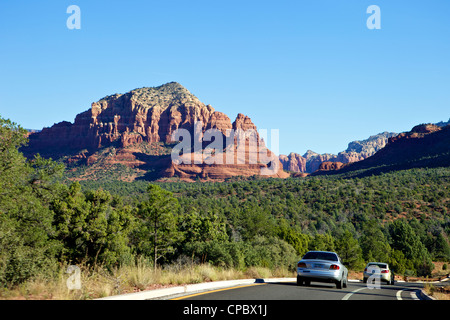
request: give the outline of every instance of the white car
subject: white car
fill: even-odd
[[[394,273],[391,269],[390,271],[389,265],[388,263],[380,262],[369,262],[366,267],[363,274],[363,282],[366,284],[369,278],[374,279],[379,279],[379,280],[387,283],[388,284],[393,285],[394,283]]]
[[[297,268],[297,285],[301,286],[305,284],[310,285],[311,281],[322,282],[335,283],[338,289],[346,288],[348,281],[348,269],[345,267],[340,258],[335,252],[321,251],[308,251],[298,263]]]

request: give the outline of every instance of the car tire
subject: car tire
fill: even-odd
[[[303,286],[304,281],[301,277],[297,276],[297,286]]]
[[[336,281],[336,288],[338,289],[342,289],[343,285],[343,278],[340,279],[342,280]]]
[[[343,288],[347,288],[348,280],[348,275],[345,279],[345,280],[343,284]]]

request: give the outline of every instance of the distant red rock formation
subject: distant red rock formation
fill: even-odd
[[[346,164],[360,161],[368,158],[384,147],[387,143],[390,137],[395,137],[397,133],[385,132],[372,136],[362,141],[354,141],[349,143],[347,149],[336,155],[327,153],[323,154],[319,154],[309,150],[303,155],[295,153],[291,153],[288,155],[280,155],[279,158],[285,171],[295,172],[312,173],[320,169],[321,164],[325,162],[340,162]]]
[[[230,129],[239,132],[258,130],[249,117],[239,112],[233,124],[225,113],[215,111],[211,105],[205,105],[180,84],[173,82],[154,88],[142,88],[133,90],[125,94],[116,94],[108,96],[92,104],[90,109],[77,115],[73,124],[69,122],[64,121],[29,135],[29,145],[22,150],[26,156],[36,153],[56,159],[63,158],[71,164],[83,159],[87,165],[93,165],[100,159],[99,150],[106,147],[118,148],[108,159],[109,163],[121,163],[130,167],[143,166],[151,167],[153,162],[161,168],[161,175],[166,177],[175,176],[195,178],[200,177],[218,178],[222,179],[237,175],[247,176],[260,174],[261,168],[272,167],[275,162],[277,168],[271,176],[280,177],[287,177],[277,157],[274,157],[273,163],[262,163],[259,152],[246,151],[235,155],[245,155],[244,162],[208,165],[203,163],[199,164],[172,164],[169,157],[151,157],[145,156],[146,151],[135,146],[149,145],[155,143],[174,144],[173,133],[180,129],[185,129],[194,135],[194,123],[202,123],[202,133],[209,129],[215,129],[223,134],[224,140]],[[256,157],[256,162],[249,161],[249,157]],[[131,147],[138,150],[126,152]],[[235,151],[228,147],[228,151]],[[265,147],[262,142],[260,146]],[[207,144],[203,143],[202,148]]]
[[[335,162],[327,161],[322,163],[321,162],[319,169],[317,169],[321,171],[338,170],[345,166],[345,164],[341,162]]]
[[[450,125],[444,126],[439,126],[432,124],[423,124],[414,127],[411,131],[401,133],[395,136],[389,138],[386,146],[370,157],[358,162],[350,163],[338,169],[335,173],[362,172],[359,174],[370,174],[415,168],[446,167],[450,166]],[[318,174],[327,174],[326,170],[315,172]],[[327,171],[332,174],[333,170]]]

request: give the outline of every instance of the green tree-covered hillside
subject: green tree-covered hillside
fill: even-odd
[[[104,182],[94,181],[72,182],[63,179],[65,170],[63,165],[37,155],[33,160],[26,160],[17,149],[26,142],[26,131],[17,125],[0,117],[0,287],[9,287],[43,275],[52,277],[61,263],[101,266],[107,269],[134,263],[143,257],[159,267],[177,261],[188,261],[242,269],[257,266],[294,269],[297,261],[307,250],[334,250],[340,254],[351,269],[360,270],[367,261],[376,260],[390,262],[398,274],[430,275],[434,260],[450,261],[449,235],[450,231],[449,206],[450,197],[449,188],[450,168],[415,169],[361,178],[344,178],[339,176],[290,179],[235,178],[219,183],[208,182],[188,183],[177,182],[149,183],[144,181],[126,182]]]

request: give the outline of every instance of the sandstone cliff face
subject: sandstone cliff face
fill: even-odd
[[[300,155],[295,153],[290,153],[288,156],[284,155],[280,155],[279,158],[284,170],[292,172],[298,172],[305,173],[306,171],[306,159]]]
[[[90,109],[77,115],[73,124],[65,121],[48,128],[44,128],[40,133],[30,135],[30,144],[37,149],[57,149],[64,152],[68,149],[76,150],[84,148],[89,149],[96,149],[107,146],[116,141],[123,147],[144,141],[149,142],[170,142],[172,133],[179,128],[191,128],[196,121],[200,121],[207,125],[205,129],[216,128],[223,130],[231,127],[228,117],[224,113],[217,112],[210,106],[202,103],[186,89],[177,83],[170,83],[156,88],[144,88],[133,90],[125,94],[117,94],[106,97],[92,104]]]
[[[397,135],[396,133],[390,132],[385,132],[372,136],[367,139],[360,141],[354,141],[349,143],[348,148],[344,151],[339,153],[336,160],[345,163],[349,163],[358,161],[363,160],[371,156],[381,149],[385,147],[388,142],[388,139]]]
[[[326,161],[322,163],[321,162],[319,169],[317,170],[321,171],[338,170],[345,166],[346,165],[341,162],[336,162]]]
[[[304,156],[306,160],[307,165],[306,166],[306,172],[311,173],[317,171],[319,168],[321,163],[335,159],[335,155],[331,154],[319,154],[314,152],[310,150],[308,150],[305,154]]]
[[[169,177],[173,175],[194,178],[199,176],[218,177],[222,179],[236,175],[248,176],[258,174],[258,170],[271,165],[262,163],[258,159],[259,152],[248,147],[249,137],[244,138],[245,152],[235,152],[232,156],[244,156],[243,162],[227,163],[228,167],[220,164],[209,165],[204,163],[188,164],[173,164],[167,156],[160,158],[158,154],[146,155],[147,145],[178,143],[172,139],[177,129],[185,129],[193,135],[195,123],[201,123],[200,135],[211,129],[216,129],[226,137],[232,128],[238,135],[258,130],[249,118],[243,114],[238,114],[233,124],[225,113],[215,111],[213,107],[203,103],[180,84],[173,82],[158,87],[136,89],[124,94],[116,94],[108,96],[92,104],[90,109],[77,115],[73,124],[66,121],[61,122],[43,130],[29,135],[29,144],[23,151],[25,155],[31,155],[38,152],[42,155],[56,159],[63,158],[69,163],[75,163],[82,159],[86,165],[94,165],[101,157],[99,151],[106,147],[117,148],[113,155],[108,152],[107,163],[120,163],[132,168],[141,167],[152,167],[152,163],[157,164],[162,176]],[[272,176],[286,177],[277,157],[274,157],[278,168]],[[235,146],[225,146],[225,150],[214,150],[218,152],[235,151]],[[256,156],[256,162],[248,160]],[[208,144],[203,142],[202,149]],[[256,132],[256,138],[259,142],[259,137]],[[135,150],[138,145],[141,149]]]
[[[413,139],[422,138],[426,135],[434,132],[441,131],[443,127],[438,126],[434,124],[422,124],[420,125],[414,126],[410,132],[405,132],[401,133],[398,135],[389,139],[389,143],[392,143],[396,141],[404,141],[408,139]]]

